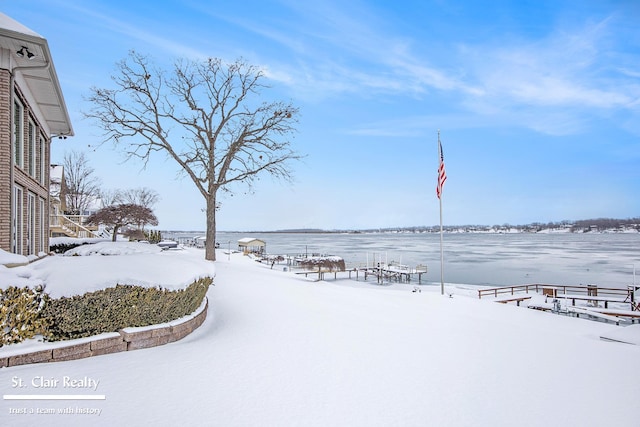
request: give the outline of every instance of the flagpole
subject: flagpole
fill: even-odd
[[[441,295],[444,295],[444,268],[443,245],[443,222],[442,199],[442,192],[440,192],[439,197],[440,223],[440,259],[441,267],[440,271],[441,283]],[[438,130],[438,158],[442,160],[442,149],[440,141],[440,130]]]

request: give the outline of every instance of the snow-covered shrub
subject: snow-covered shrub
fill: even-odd
[[[88,244],[88,242],[76,241],[78,242],[64,242],[50,245],[50,251],[55,253],[58,254],[62,254],[69,250],[77,247],[83,245]]]
[[[2,337],[0,340],[0,347],[7,344],[17,343],[43,333],[46,328],[46,323],[41,315],[44,307],[48,299],[48,295],[44,293],[43,287],[39,286],[34,289],[27,287],[22,288],[11,286],[4,289],[0,289],[0,329],[2,332]]]
[[[50,299],[43,310],[43,315],[48,327],[45,338],[50,341],[64,340],[85,337],[107,332],[114,332],[127,327],[137,327],[168,322],[192,313],[199,307],[212,281],[208,276],[195,281],[185,289],[173,291],[162,289],[128,285],[121,285],[78,296]]]

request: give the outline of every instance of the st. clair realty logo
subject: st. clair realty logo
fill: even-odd
[[[17,376],[13,376],[11,382],[13,388],[24,388],[31,387],[37,389],[59,389],[92,390],[97,391],[100,381],[97,379],[87,376],[77,377],[67,376],[63,376],[59,378],[52,377],[36,376],[32,377],[30,381],[26,381],[22,378]]]

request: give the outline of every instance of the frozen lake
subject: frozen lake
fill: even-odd
[[[447,283],[483,285],[511,285],[531,283],[547,283],[573,285],[592,284],[608,287],[626,287],[634,282],[634,264],[640,275],[640,233],[522,233],[504,234],[444,233],[444,278]],[[244,237],[260,238],[267,242],[267,252],[271,254],[285,254],[324,253],[343,257],[348,266],[362,265],[380,257],[384,260],[395,261],[414,267],[419,264],[428,265],[427,282],[440,282],[440,256],[439,233],[410,234],[375,233],[371,234],[304,233],[238,233],[218,232],[218,240],[224,249],[229,243],[232,249],[237,249],[237,240]]]

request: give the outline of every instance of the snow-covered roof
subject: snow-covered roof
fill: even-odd
[[[49,192],[50,196],[55,198],[59,198],[61,194],[62,187],[63,173],[63,165],[50,165],[50,177]]]
[[[73,130],[48,44],[45,38],[4,14],[0,13],[0,50],[8,50],[11,54],[9,60],[2,63],[2,68],[9,68],[28,89],[35,103],[32,107],[37,107],[36,112],[40,119],[46,124],[51,135],[73,135]],[[21,57],[16,54],[23,48],[34,55],[30,58]]]
[[[241,246],[263,246],[267,243],[263,240],[259,239],[250,237],[246,237],[238,240],[238,244]]]
[[[3,28],[13,32],[31,36],[32,37],[39,38],[43,39],[43,37],[37,33],[33,31],[17,21],[14,20],[8,16],[4,14],[0,13],[0,28]]]
[[[60,184],[62,181],[63,175],[63,171],[64,167],[61,165],[51,165],[50,168],[50,178],[51,184],[55,183]]]

